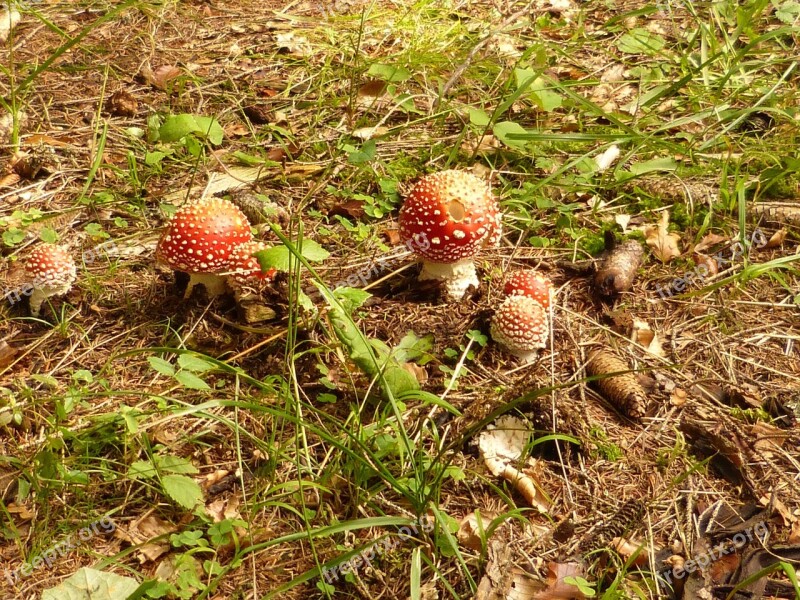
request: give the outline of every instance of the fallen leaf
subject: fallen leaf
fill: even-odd
[[[341,216],[350,219],[356,220],[361,218],[365,213],[364,202],[355,200],[350,200],[335,205],[329,210],[328,215],[331,216]]]
[[[709,233],[694,247],[692,251],[696,253],[701,253],[705,250],[720,243],[728,241],[726,237],[713,233]]]
[[[704,277],[716,275],[719,270],[716,259],[708,255],[695,253],[694,258],[695,262],[698,267],[702,267],[705,272]]]
[[[482,550],[481,535],[486,536],[486,532],[495,516],[492,512],[471,512],[461,520],[457,534],[457,539],[462,546],[478,551]]]
[[[359,87],[358,91],[358,95],[364,97],[378,97],[384,94],[388,86],[386,81],[374,79],[366,82]]]
[[[631,215],[625,214],[617,214],[614,218],[615,222],[622,228],[623,233],[627,232],[627,229],[632,217]]]
[[[539,592],[532,598],[535,600],[582,600],[586,597],[577,586],[565,582],[565,578],[584,578],[586,574],[583,567],[577,562],[560,563],[554,562],[549,562],[547,566],[548,572],[547,580],[548,584],[548,588]]]
[[[639,319],[634,319],[631,334],[631,340],[639,344],[649,352],[655,356],[662,357],[665,355],[660,341],[655,333],[647,322]]]
[[[787,229],[783,228],[772,235],[766,244],[761,248],[766,249],[771,249],[779,247],[783,244],[788,234]]]
[[[256,125],[262,125],[270,122],[271,115],[271,111],[264,106],[258,105],[248,105],[243,108],[243,112],[250,122]]]
[[[309,56],[312,52],[312,48],[306,37],[297,34],[293,31],[289,31],[284,33],[277,33],[275,39],[278,50],[284,53],[292,54],[300,56]]]
[[[380,233],[390,245],[396,245],[401,242],[401,238],[400,233],[398,229],[385,229]]]
[[[182,70],[176,66],[164,65],[159,66],[154,69],[150,68],[148,65],[144,65],[141,69],[139,74],[144,81],[157,88],[162,90],[166,89],[169,82],[181,75]]]
[[[362,140],[369,140],[375,137],[379,137],[385,135],[389,131],[387,127],[381,126],[374,126],[372,127],[364,127],[354,130],[352,134],[353,136]]]
[[[0,177],[0,189],[7,187],[11,187],[20,181],[21,179],[19,175],[15,173],[9,173]]]
[[[242,137],[250,134],[250,130],[241,123],[234,123],[227,125],[224,129],[226,136],[235,137]]]
[[[638,567],[644,567],[649,561],[649,555],[646,543],[625,538],[614,537],[611,542],[611,547],[623,558],[627,561],[636,554],[636,558],[632,564]]]
[[[0,340],[0,367],[5,367],[12,363],[14,359],[18,353],[18,349],[11,346],[4,340]]]
[[[137,558],[141,564],[155,560],[170,550],[170,545],[167,540],[151,543],[145,543],[160,536],[177,531],[176,526],[154,515],[148,515],[125,528],[118,525],[113,536],[138,547],[136,553]]]
[[[645,228],[646,243],[652,249],[653,253],[661,262],[666,264],[681,254],[679,245],[680,237],[677,233],[668,231],[669,219],[669,212],[665,210],[662,214],[661,218],[657,226],[652,225]]]

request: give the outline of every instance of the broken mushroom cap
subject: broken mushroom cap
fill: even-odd
[[[540,303],[529,296],[507,296],[494,314],[490,328],[490,333],[494,341],[510,353],[529,363],[536,359],[539,349],[545,348],[549,337],[549,321],[547,313]]]
[[[33,286],[30,298],[30,310],[33,315],[38,315],[45,300],[50,297],[67,294],[76,278],[76,266],[72,257],[64,247],[51,244],[42,244],[33,249],[25,261],[24,269],[29,285]]]
[[[527,296],[539,302],[545,310],[548,310],[551,302],[552,290],[552,285],[549,279],[540,274],[536,270],[530,270],[516,271],[507,278],[504,285],[504,294],[507,296],[516,296],[518,295]]]
[[[188,298],[195,284],[203,284],[210,298],[225,293],[225,279],[221,274],[229,271],[229,261],[232,253],[236,247],[253,239],[249,221],[239,208],[227,200],[216,198],[212,198],[185,206],[178,210],[169,222],[166,230],[159,241],[156,251],[156,258],[174,270],[189,273],[190,279],[184,297]]]
[[[266,249],[267,247],[263,242],[254,240],[238,245],[232,252],[229,260],[228,273],[229,281],[232,280],[236,283],[243,285],[254,282],[265,282],[271,280],[277,271],[273,268],[263,273],[259,261],[254,255],[255,253]]]
[[[472,174],[455,170],[447,170],[426,176],[419,180],[407,197],[400,212],[399,223],[401,239],[424,261],[420,280],[436,280],[444,282],[448,298],[452,300],[460,300],[470,285],[478,287],[479,283],[472,259],[483,246],[496,246],[501,236],[501,217],[497,201],[484,181]]]

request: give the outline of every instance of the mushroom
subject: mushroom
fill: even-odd
[[[203,284],[210,298],[225,293],[225,279],[223,274],[229,270],[229,261],[234,248],[253,239],[249,221],[239,208],[227,200],[216,198],[212,198],[185,206],[178,210],[169,222],[166,230],[159,241],[156,251],[156,258],[174,270],[184,272],[191,276],[183,298],[188,298],[195,284]]]
[[[544,309],[548,310],[551,303],[552,287],[550,280],[534,270],[525,270],[512,273],[506,280],[503,291],[506,296],[513,296],[520,295],[527,296],[539,302]]]
[[[517,295],[507,297],[496,311],[491,323],[490,332],[493,339],[507,351],[521,359],[526,363],[534,362],[538,355],[538,350],[546,347],[549,334],[549,321],[547,313],[539,302],[528,296]]]
[[[236,284],[244,285],[255,282],[265,282],[271,280],[277,271],[273,268],[265,272],[262,271],[259,261],[254,255],[255,253],[266,249],[268,247],[261,241],[252,240],[239,245],[231,253],[229,260],[228,271],[229,282],[233,281]]]
[[[449,299],[454,301],[462,298],[470,285],[478,287],[479,283],[472,258],[484,246],[496,246],[501,236],[501,217],[497,201],[484,181],[474,175],[461,171],[447,170],[423,177],[413,188],[406,199],[400,212],[399,223],[401,238],[422,260],[421,280],[435,280],[443,282]]]
[[[72,257],[64,247],[51,244],[42,244],[35,248],[29,255],[25,262],[24,271],[28,279],[27,289],[32,289],[30,293],[30,310],[33,315],[39,315],[44,301],[49,297],[67,294],[76,278],[76,266]]]

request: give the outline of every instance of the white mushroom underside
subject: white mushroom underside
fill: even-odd
[[[43,304],[46,299],[50,297],[63,295],[68,293],[72,285],[72,281],[56,285],[37,285],[30,294],[30,310],[32,315],[39,315]]]
[[[423,265],[419,280],[434,280],[443,282],[448,298],[453,301],[462,300],[470,285],[479,288],[479,282],[474,264],[472,259],[465,259],[452,263],[437,263],[423,260]]]
[[[205,289],[209,298],[214,298],[227,292],[225,277],[216,274],[198,273],[189,273],[190,279],[184,294],[184,299],[189,298],[195,285],[202,285]]]

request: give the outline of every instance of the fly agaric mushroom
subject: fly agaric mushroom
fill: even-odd
[[[167,229],[159,241],[156,251],[156,257],[174,270],[187,273],[191,276],[183,298],[188,298],[195,284],[203,284],[210,298],[225,293],[225,278],[221,275],[229,270],[229,261],[234,248],[252,239],[249,221],[239,208],[227,200],[217,198],[213,198],[185,206],[178,210],[169,222]]]
[[[539,302],[528,296],[517,295],[507,297],[496,311],[491,323],[490,330],[492,338],[508,352],[522,359],[525,363],[529,363],[536,359],[539,349],[545,348],[549,335],[549,321],[547,313]]]
[[[72,257],[64,247],[51,244],[42,244],[35,248],[29,255],[25,262],[24,272],[28,279],[28,285],[32,287],[30,298],[30,310],[33,315],[38,315],[45,300],[50,297],[67,294],[76,278],[76,266]]]
[[[423,177],[413,188],[406,199],[400,212],[399,225],[402,240],[421,258],[423,265],[419,280],[435,280],[444,282],[448,298],[452,300],[460,300],[470,285],[478,287],[479,283],[472,258],[484,246],[496,246],[501,236],[501,217],[497,201],[486,184],[477,176],[461,171],[447,170]]]
[[[228,269],[229,273],[229,281],[233,280],[237,284],[244,285],[255,282],[265,282],[271,280],[277,271],[273,268],[265,272],[262,271],[259,261],[254,255],[255,253],[266,249],[267,247],[263,242],[253,240],[239,245],[233,250],[230,256]]]
[[[548,310],[551,302],[552,286],[550,280],[534,270],[524,270],[512,273],[506,280],[504,287],[504,294],[507,296],[516,296],[518,295],[527,296],[539,302],[544,309]]]

